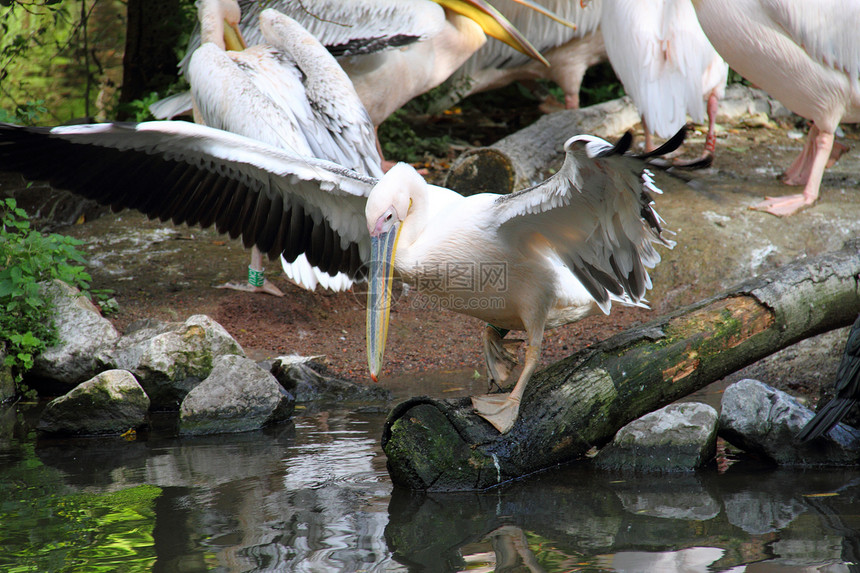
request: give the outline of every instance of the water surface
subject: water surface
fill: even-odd
[[[155,417],[153,430],[133,441],[120,439],[40,440],[29,426],[39,406],[22,404],[6,409],[0,419],[0,571],[314,571],[686,571],[851,571],[860,560],[860,471],[783,471],[747,461],[684,475],[617,475],[592,470],[585,461],[558,467],[484,492],[425,494],[393,488],[379,441],[388,408],[357,406],[306,407],[298,410],[293,422],[257,432],[196,438],[174,438],[170,417]],[[434,395],[467,395],[477,383],[466,372],[390,382],[399,395],[416,385]]]

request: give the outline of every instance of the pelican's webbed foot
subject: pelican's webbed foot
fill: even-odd
[[[503,340],[508,331],[488,324],[483,333],[482,339],[484,347],[484,352],[490,391],[495,387],[501,390],[501,386],[508,378],[519,362],[515,350],[524,341],[515,339],[509,340]]]
[[[492,394],[488,395],[472,396],[471,401],[476,413],[487,420],[502,434],[507,433],[513,426],[517,418],[520,404],[520,400],[516,398],[512,398],[509,394]]]
[[[231,281],[217,286],[216,288],[236,290],[247,292],[266,294],[278,297],[283,297],[284,294],[276,285],[265,279],[262,286],[254,286],[247,282],[242,283]]]
[[[763,211],[781,217],[790,216],[812,205],[815,201],[814,199],[810,200],[803,194],[797,194],[778,197],[768,197],[763,201],[750,207],[749,209]]]

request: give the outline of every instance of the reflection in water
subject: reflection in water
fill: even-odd
[[[494,571],[541,572],[568,571],[804,571],[808,570],[849,571],[860,558],[860,473],[846,470],[820,471],[773,470],[740,462],[723,474],[714,470],[682,475],[642,476],[595,472],[584,463],[568,465],[482,493],[424,494],[391,488],[379,442],[385,415],[335,409],[299,414],[294,423],[247,434],[176,439],[168,430],[131,443],[119,439],[39,441],[10,409],[0,417],[0,570],[41,571],[76,571],[109,563],[124,571]]]
[[[619,572],[630,573],[664,571],[674,571],[680,573],[706,573],[712,570],[710,566],[720,559],[725,554],[724,550],[712,547],[691,547],[684,550],[660,552],[623,551],[607,557],[605,561],[605,567]]]

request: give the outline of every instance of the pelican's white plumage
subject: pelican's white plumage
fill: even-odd
[[[263,6],[279,11],[295,19],[331,50],[351,79],[374,124],[378,125],[409,100],[435,87],[445,80],[476,50],[485,44],[490,33],[529,53],[534,58],[541,59],[540,54],[496,11],[483,0],[307,0],[300,2],[273,0],[266,2],[243,0],[240,26],[243,36],[256,39],[260,34],[256,16]],[[182,112],[187,100],[180,95],[155,104],[150,108],[156,117],[167,118]],[[466,6],[469,15],[459,13],[460,6]],[[193,38],[189,48],[194,49],[199,40]]]
[[[380,373],[389,306],[385,296],[391,284],[390,267],[432,304],[473,316],[500,328],[527,331],[526,364],[511,394],[472,398],[478,412],[504,433],[514,424],[526,384],[537,367],[544,330],[571,322],[590,314],[609,311],[613,301],[639,306],[650,283],[647,270],[660,260],[652,243],[673,244],[662,235],[661,222],[652,206],[650,192],[656,190],[641,161],[623,156],[629,137],[614,147],[592,136],[577,136],[566,142],[566,159],[558,172],[543,183],[510,195],[481,194],[468,197],[429,184],[410,166],[400,163],[378,180],[330,162],[298,156],[265,143],[184,121],[151,123],[39,128],[0,125],[0,169],[17,171],[118,208],[129,207],[173,222],[215,227],[267,252],[305,253],[309,261],[330,274],[341,272],[357,279],[369,272],[368,352],[373,379]],[[511,371],[499,331],[490,327],[483,335],[489,373],[501,383]]]
[[[494,0],[494,5],[544,56],[551,65],[548,67],[528,58],[523,54],[500,42],[489,42],[476,51],[443,85],[445,89],[434,103],[434,109],[446,109],[469,95],[502,87],[512,82],[539,79],[550,79],[561,87],[565,95],[565,108],[579,108],[579,93],[583,77],[588,68],[604,60],[606,56],[603,38],[599,28],[602,9],[602,0],[592,0],[586,3],[567,0],[543,0],[542,4],[554,13],[577,27],[573,28],[544,17],[513,0]]]
[[[728,73],[728,66],[711,45],[698,23],[695,12],[689,0],[604,0],[601,25],[609,61],[642,116],[646,150],[653,149],[652,133],[662,137],[670,137],[686,123],[689,114],[695,122],[701,122],[707,115],[709,126],[704,159],[712,158],[715,142],[715,122],[718,100],[723,97]]]
[[[193,51],[189,60],[186,75],[190,84],[196,119],[204,125],[250,137],[301,156],[324,158],[357,171],[376,176],[382,175],[381,159],[377,151],[374,128],[349,79],[329,52],[297,22],[285,15],[269,9],[258,12],[260,43],[241,49],[228,50],[225,40],[229,35],[229,25],[237,30],[240,19],[239,4],[234,0],[198,0],[202,44]],[[347,289],[353,283],[344,275],[331,276],[314,268],[301,253],[294,261],[281,258],[282,267],[289,278],[311,291],[318,285],[335,290]],[[235,288],[252,288],[275,294],[281,293],[267,281],[261,287],[227,284]],[[250,265],[254,271],[262,272],[262,257],[255,248]]]
[[[857,31],[860,20],[860,3],[853,0],[822,0],[815,2],[796,0],[740,0],[733,2],[718,2],[710,0],[693,0],[696,12],[703,29],[714,46],[732,68],[779,100],[793,112],[814,122],[803,150],[785,174],[785,183],[805,186],[802,194],[771,198],[753,207],[780,216],[790,215],[817,201],[822,175],[829,160],[837,158],[845,148],[834,149],[834,134],[840,122],[854,123],[860,121],[860,35]]]

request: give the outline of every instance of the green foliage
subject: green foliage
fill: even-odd
[[[72,238],[56,234],[44,235],[32,229],[26,212],[18,207],[15,199],[7,198],[0,205],[0,342],[6,346],[5,366],[11,367],[17,379],[33,365],[33,358],[56,341],[56,333],[47,302],[39,291],[39,282],[54,279],[59,279],[86,292],[91,279],[84,269],[82,255],[76,248],[82,242]]]
[[[47,110],[44,105],[44,100],[39,100],[34,102],[30,102],[20,105],[16,105],[14,109],[11,113],[4,109],[0,109],[0,122],[13,123],[21,125],[36,125],[40,116],[47,112]]]
[[[158,101],[160,98],[158,92],[151,92],[148,96],[130,102],[121,106],[122,112],[131,119],[136,122],[141,122],[155,119],[149,109],[150,105]]]
[[[451,136],[446,135],[435,137],[420,137],[404,119],[408,113],[404,108],[396,111],[379,126],[378,134],[384,157],[389,160],[413,163],[424,160],[426,155],[442,156],[446,155],[452,142]]]
[[[52,124],[66,122],[73,118],[98,116],[105,117],[112,112],[121,79],[123,47],[125,39],[125,3],[121,0],[8,0],[0,6],[0,107],[10,110],[26,106],[28,102],[45,101],[47,110],[39,120]]]
[[[741,84],[747,86],[753,85],[736,71],[730,68],[729,70],[727,84]]]

